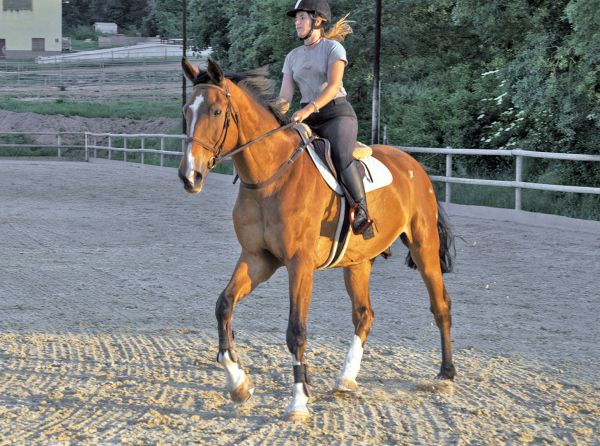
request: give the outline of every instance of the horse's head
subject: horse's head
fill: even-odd
[[[183,182],[186,190],[191,193],[199,193],[203,187],[206,176],[219,160],[221,156],[225,154],[234,147],[238,139],[237,118],[231,99],[231,92],[232,82],[225,78],[223,71],[218,64],[210,59],[206,73],[183,58],[182,64],[183,70],[187,78],[196,86],[183,109],[187,128],[187,142],[184,156],[179,167],[179,176]]]

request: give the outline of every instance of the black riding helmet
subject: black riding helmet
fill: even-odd
[[[312,15],[322,17],[326,22],[331,23],[331,11],[329,6],[326,0],[298,0],[295,5],[293,9],[287,12],[287,16],[294,17],[298,11],[303,11],[307,12]]]

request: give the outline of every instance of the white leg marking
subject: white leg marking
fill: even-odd
[[[356,379],[359,371],[363,353],[362,340],[355,334],[345,359],[343,367],[335,386],[335,390],[348,391],[354,390],[357,388]]]
[[[224,368],[226,375],[227,385],[228,391],[232,391],[244,383],[246,379],[246,374],[239,366],[236,362],[232,361],[230,354],[227,350],[225,353],[219,353],[218,357],[218,361]],[[255,391],[251,388],[250,392],[251,394]]]
[[[292,400],[286,409],[285,414],[289,417],[294,420],[301,420],[309,416],[309,411],[307,407],[308,397],[304,391],[304,385],[301,383],[294,383],[292,390]],[[292,355],[292,359],[293,365],[300,365],[300,362],[297,361],[294,355]]]

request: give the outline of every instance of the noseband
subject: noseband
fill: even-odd
[[[216,143],[212,146],[209,145],[197,138],[193,136],[194,129],[191,129],[192,135],[187,135],[187,142],[193,141],[200,145],[204,149],[208,151],[213,155],[208,164],[209,171],[211,170],[224,158],[221,154],[226,140],[232,115],[236,125],[238,125],[238,115],[233,109],[233,105],[231,100],[231,96],[227,82],[224,88],[211,84],[204,84],[198,87],[204,89],[213,88],[224,94],[227,100],[227,104],[225,114],[225,122],[221,132],[221,134]]]

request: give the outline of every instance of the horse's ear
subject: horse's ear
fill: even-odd
[[[209,57],[208,64],[208,74],[211,80],[217,85],[221,85],[224,79],[224,73],[220,66],[213,60]]]
[[[182,58],[182,62],[181,62],[184,73],[188,80],[192,81],[193,83],[200,73],[200,69],[196,66],[194,65],[185,58]]]

